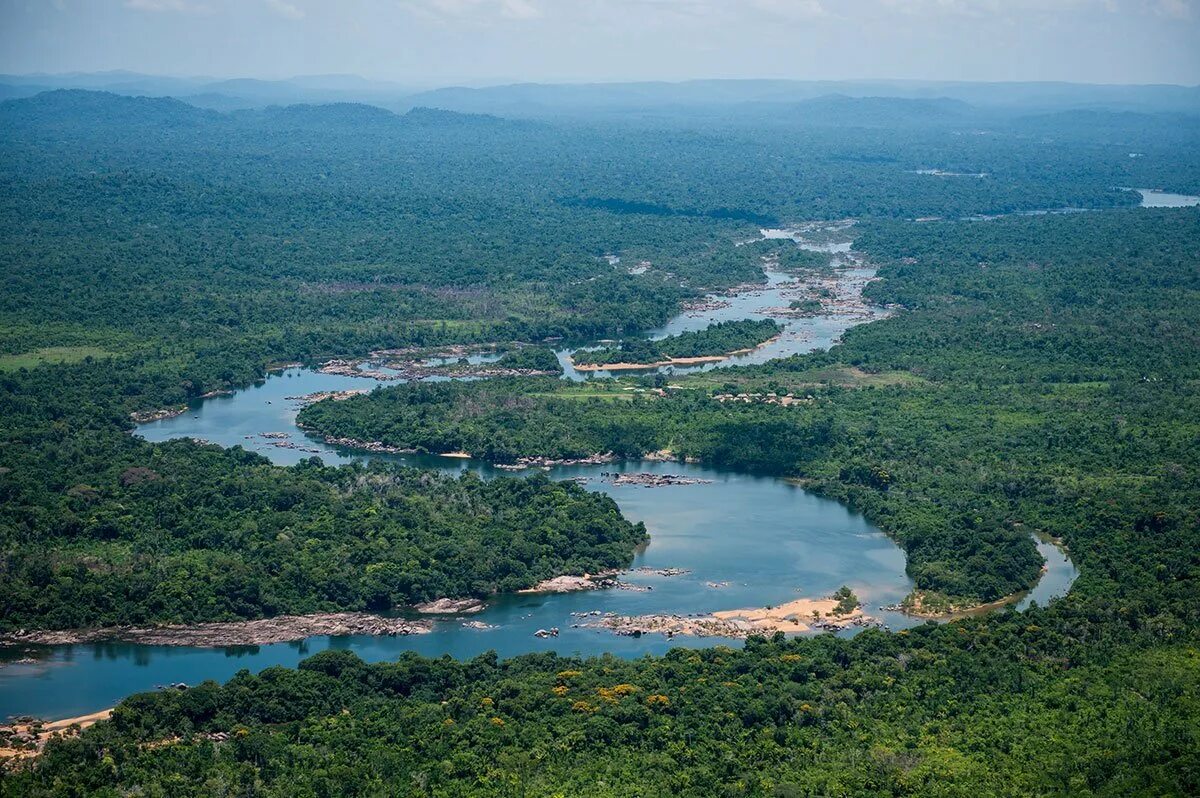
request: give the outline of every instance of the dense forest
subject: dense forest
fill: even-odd
[[[1153,648],[1128,644],[1152,636],[1123,630],[1120,653],[1096,655],[1116,644],[1116,629],[1085,643],[1061,614],[1037,611],[894,634],[867,632],[852,640],[750,640],[743,651],[720,647],[634,661],[530,655],[500,662],[490,655],[463,662],[406,655],[395,662],[367,665],[350,651],[326,651],[302,662],[298,670],[275,668],[188,690],[138,694],[119,705],[112,719],[76,739],[50,746],[38,766],[0,781],[7,795],[114,796],[137,792],[147,795],[397,796],[743,796],[1190,795],[1200,788],[1195,718],[1200,711],[1200,661],[1194,647],[1158,640]]]
[[[711,357],[724,355],[755,347],[777,335],[783,327],[771,319],[718,322],[702,330],[686,332],[660,339],[630,339],[622,341],[619,346],[577,351],[571,355],[574,362],[581,365],[604,365],[614,363],[652,364],[676,358]]]
[[[646,535],[644,528],[624,520],[612,500],[568,482],[554,483],[542,478],[483,481],[469,475],[456,479],[425,472],[386,466],[327,468],[312,460],[290,469],[275,468],[259,455],[179,442],[139,449],[140,457],[113,464],[39,508],[6,504],[5,527],[21,533],[20,541],[9,538],[0,593],[0,631],[37,627],[53,629],[252,618],[346,609],[386,610],[442,597],[482,597],[529,587],[551,576],[625,567]],[[49,486],[26,486],[26,495]]]
[[[1199,792],[1200,489],[1200,209],[1136,210],[1137,194],[1116,186],[1200,187],[1193,128],[1101,128],[1074,114],[976,132],[977,118],[923,124],[910,105],[861,106],[851,126],[802,125],[784,115],[747,124],[546,123],[416,109],[401,116],[361,105],[299,106],[222,114],[173,101],[66,90],[0,104],[0,629],[253,617],[346,608],[383,609],[441,595],[482,596],[555,574],[624,565],[646,532],[605,497],[540,477],[483,481],[379,465],[274,467],[255,454],[185,440],[153,445],[131,434],[130,413],[176,406],[262,378],[270,366],[408,346],[613,337],[629,343],[704,291],[761,279],[764,255],[796,270],[820,266],[808,253],[753,240],[760,224],[857,217],[855,247],[881,268],[867,295],[904,308],[890,319],[851,329],[831,351],[677,378],[658,396],[642,378],[574,386],[552,378],[407,385],[305,409],[299,419],[316,433],[510,461],[522,455],[642,454],[663,449],[724,467],[786,476],[862,511],[905,549],[910,577],[932,600],[985,602],[1030,586],[1041,567],[1030,532],[1063,539],[1081,573],[1070,594],[1052,604],[897,632],[765,641],[630,660],[531,655],[507,661],[405,658],[368,666],[348,652],[326,652],[292,668],[128,698],[101,724],[0,777],[0,795],[864,795],[1194,794]],[[512,367],[553,370],[549,348],[507,352]],[[1068,215],[1013,213],[1062,208],[1097,209]]]

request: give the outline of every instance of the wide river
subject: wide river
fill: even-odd
[[[49,719],[74,716],[107,707],[132,693],[178,682],[195,684],[206,679],[226,680],[242,668],[257,670],[274,665],[291,665],[324,648],[349,648],[368,660],[388,660],[405,651],[466,658],[493,649],[503,656],[550,649],[564,654],[637,656],[681,646],[742,645],[734,639],[647,636],[635,638],[574,626],[578,613],[597,611],[621,614],[692,613],[776,604],[796,598],[825,596],[843,584],[853,587],[869,612],[894,630],[920,621],[879,607],[897,602],[911,590],[902,550],[863,518],[836,502],[816,497],[783,480],[720,471],[698,465],[654,462],[628,462],[616,465],[555,468],[553,478],[587,477],[589,488],[611,494],[627,518],[646,522],[651,543],[635,557],[634,568],[688,570],[677,577],[631,573],[622,580],[650,590],[610,590],[554,595],[499,596],[468,620],[486,623],[487,629],[464,627],[464,617],[445,617],[430,634],[394,637],[315,637],[295,643],[227,648],[197,648],[110,643],[70,645],[0,653],[0,716],[30,714]],[[186,437],[253,449],[283,465],[313,454],[275,446],[261,432],[289,432],[301,446],[318,450],[326,463],[347,463],[364,455],[307,440],[295,426],[297,397],[315,392],[372,387],[370,378],[330,375],[296,367],[229,396],[200,401],[180,416],[142,426],[137,432],[151,442]],[[883,316],[883,309],[867,307],[809,319],[779,319],[787,328],[777,342],[731,362],[756,362],[830,346],[849,326]],[[721,298],[728,306],[681,315],[651,334],[656,337],[704,327],[720,319],[763,318],[762,309],[786,307],[790,299],[783,274],[769,273],[766,288]],[[1071,562],[1051,543],[1038,543],[1049,569],[1019,606],[1064,595],[1077,574]],[[616,486],[600,478],[600,471],[635,471],[682,474],[712,483],[662,487]],[[390,460],[451,471],[469,469],[488,477],[500,474],[484,463],[428,456],[391,456]],[[858,292],[872,272],[848,268],[841,284],[850,293]],[[535,638],[536,630],[559,627],[557,638]]]

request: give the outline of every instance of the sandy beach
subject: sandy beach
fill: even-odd
[[[73,736],[74,732],[71,727],[77,725],[80,731],[89,727],[99,721],[108,719],[112,715],[113,709],[106,709],[94,713],[42,723],[39,726],[37,722],[5,724],[0,726],[0,730],[4,730],[27,743],[31,743],[33,747],[26,748],[6,747],[0,746],[0,760],[11,758],[19,759],[37,756],[48,741],[56,736]]]
[[[585,372],[602,371],[643,370],[665,366],[676,365],[690,365],[722,361],[728,358],[728,355],[681,358],[672,358],[650,363],[630,363],[622,362],[603,364],[576,364],[572,360],[572,364],[576,371]]]
[[[802,633],[814,631],[836,631],[853,627],[878,626],[880,621],[867,615],[859,608],[843,614],[834,614],[839,601],[831,598],[820,599],[800,598],[777,606],[716,611],[710,614],[681,615],[677,614],[657,614],[638,616],[607,616],[583,625],[607,629],[621,635],[640,636],[644,634],[684,635],[702,637],[723,637],[743,639],[752,635],[769,635],[776,632],[791,633]]]
[[[821,599],[801,598],[773,607],[727,610],[712,613],[713,617],[728,621],[738,621],[749,625],[755,632],[772,633],[776,631],[793,632],[809,631],[816,626],[827,628],[833,624],[844,626],[853,625],[866,616],[860,608],[839,616],[834,614],[838,601],[834,599]]]

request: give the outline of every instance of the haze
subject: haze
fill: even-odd
[[[1200,83],[1200,8],[1189,0],[849,0],[339,0],[0,0],[0,72],[21,73],[121,70],[184,76],[281,78],[299,74],[351,73],[418,86],[516,81],[678,80],[691,78],[896,79],[1004,81],[1053,80],[1098,83]]]

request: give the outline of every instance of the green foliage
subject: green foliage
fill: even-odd
[[[720,356],[755,347],[778,334],[783,328],[772,319],[717,322],[702,330],[686,332],[658,340],[632,339],[622,341],[619,347],[603,348],[593,351],[581,350],[573,353],[572,358],[579,365],[601,365],[620,362],[630,363],[653,364],[673,358]]]
[[[852,640],[751,640],[744,651],[676,649],[663,657],[633,661],[604,658],[579,661],[540,653],[500,662],[490,654],[465,662],[405,655],[393,663],[365,664],[351,652],[330,650],[303,661],[298,669],[270,668],[255,676],[244,670],[223,686],[210,682],[185,690],[135,695],[77,740],[51,744],[36,767],[7,776],[0,786],[12,795],[207,795],[236,792],[268,796],[369,795],[685,795],[1178,795],[1200,790],[1200,740],[1194,720],[1200,710],[1200,662],[1194,649],[1174,646],[1090,660],[1075,634],[1038,612],[891,635],[869,631]]]
[[[831,596],[838,601],[832,613],[838,615],[844,615],[852,612],[861,606],[861,602],[857,596],[848,586],[843,585]]]
[[[39,467],[29,459],[8,459],[0,483],[4,581],[0,585],[0,628],[62,628],[237,619],[344,609],[380,610],[446,596],[484,596],[528,587],[551,576],[625,566],[646,535],[644,527],[624,521],[612,500],[568,482],[554,484],[543,477],[482,481],[470,474],[458,479],[381,464],[328,469],[312,458],[293,468],[276,468],[258,455],[179,441],[158,446],[132,445],[96,470]]]
[[[919,588],[987,602],[1031,586],[1041,565],[1027,530],[1041,528],[1067,540],[1078,561],[1085,562],[1101,539],[1123,539],[1121,561],[1133,569],[1135,528],[1158,511],[1189,529],[1188,510],[1198,477],[1195,379],[1200,379],[1199,213],[1138,211],[930,225],[878,226],[863,236],[875,257],[894,259],[874,291],[880,299],[901,300],[911,309],[885,321],[852,329],[835,351],[723,372],[732,380],[765,380],[813,400],[790,405],[722,403],[691,389],[626,401],[581,400],[553,384],[510,381],[468,385],[400,386],[340,403],[322,403],[304,410],[300,421],[324,433],[439,451],[459,448],[502,461],[525,455],[575,457],[609,450],[631,457],[666,448],[719,466],[801,477],[807,486],[859,509],[897,539],[907,552],[907,571]],[[863,390],[814,389],[810,382],[813,368],[840,364],[871,370],[909,369],[933,381]],[[1031,270],[1028,257],[1042,251],[1047,265]],[[1072,299],[1085,290],[1096,298],[1087,304]],[[970,262],[954,254],[970,247]],[[1120,580],[1111,561],[1104,569]]]
[[[341,650],[219,684],[134,696],[79,739],[52,743],[40,761],[0,776],[2,795],[1183,795],[1200,793],[1198,427],[1200,213],[1194,210],[1115,212],[924,223],[885,221],[1074,207],[1113,208],[1137,202],[1127,185],[1200,186],[1193,124],[1097,126],[1089,113],[1001,125],[984,137],[914,117],[897,126],[887,103],[859,107],[861,126],[828,127],[790,115],[700,126],[542,125],[422,110],[401,117],[359,106],[303,107],[220,115],[171,101],[64,91],[0,106],[0,407],[0,628],[209,619],[335,608],[379,608],[440,595],[486,595],[557,573],[625,564],[645,530],[622,519],[610,500],[540,478],[483,483],[385,467],[271,466],[253,454],[184,442],[151,446],[129,435],[129,412],[184,404],[210,390],[251,383],[273,362],[351,355],[377,348],[569,337],[626,337],[663,322],[685,297],[761,277],[764,255],[791,269],[823,268],[828,259],[771,241],[743,245],[760,222],[860,217],[858,245],[884,266],[869,295],[905,306],[893,319],[852,329],[834,351],[721,373],[722,384],[798,394],[796,404],[719,403],[708,375],[662,397],[548,379],[408,386],[305,409],[301,420],[324,433],[507,460],[526,454],[633,456],[664,448],[722,466],[791,476],[864,512],[903,545],[917,587],[979,602],[1029,586],[1040,564],[1027,532],[1040,528],[1064,539],[1082,573],[1070,594],[1049,606],[892,633],[766,641],[632,660],[404,658],[372,666]],[[985,180],[914,174],[929,167],[989,175]],[[525,349],[507,362],[549,363],[548,350]]]
[[[522,347],[508,351],[498,360],[497,365],[507,368],[546,372],[561,373],[562,367],[554,351],[548,347],[532,346],[530,347]]]

